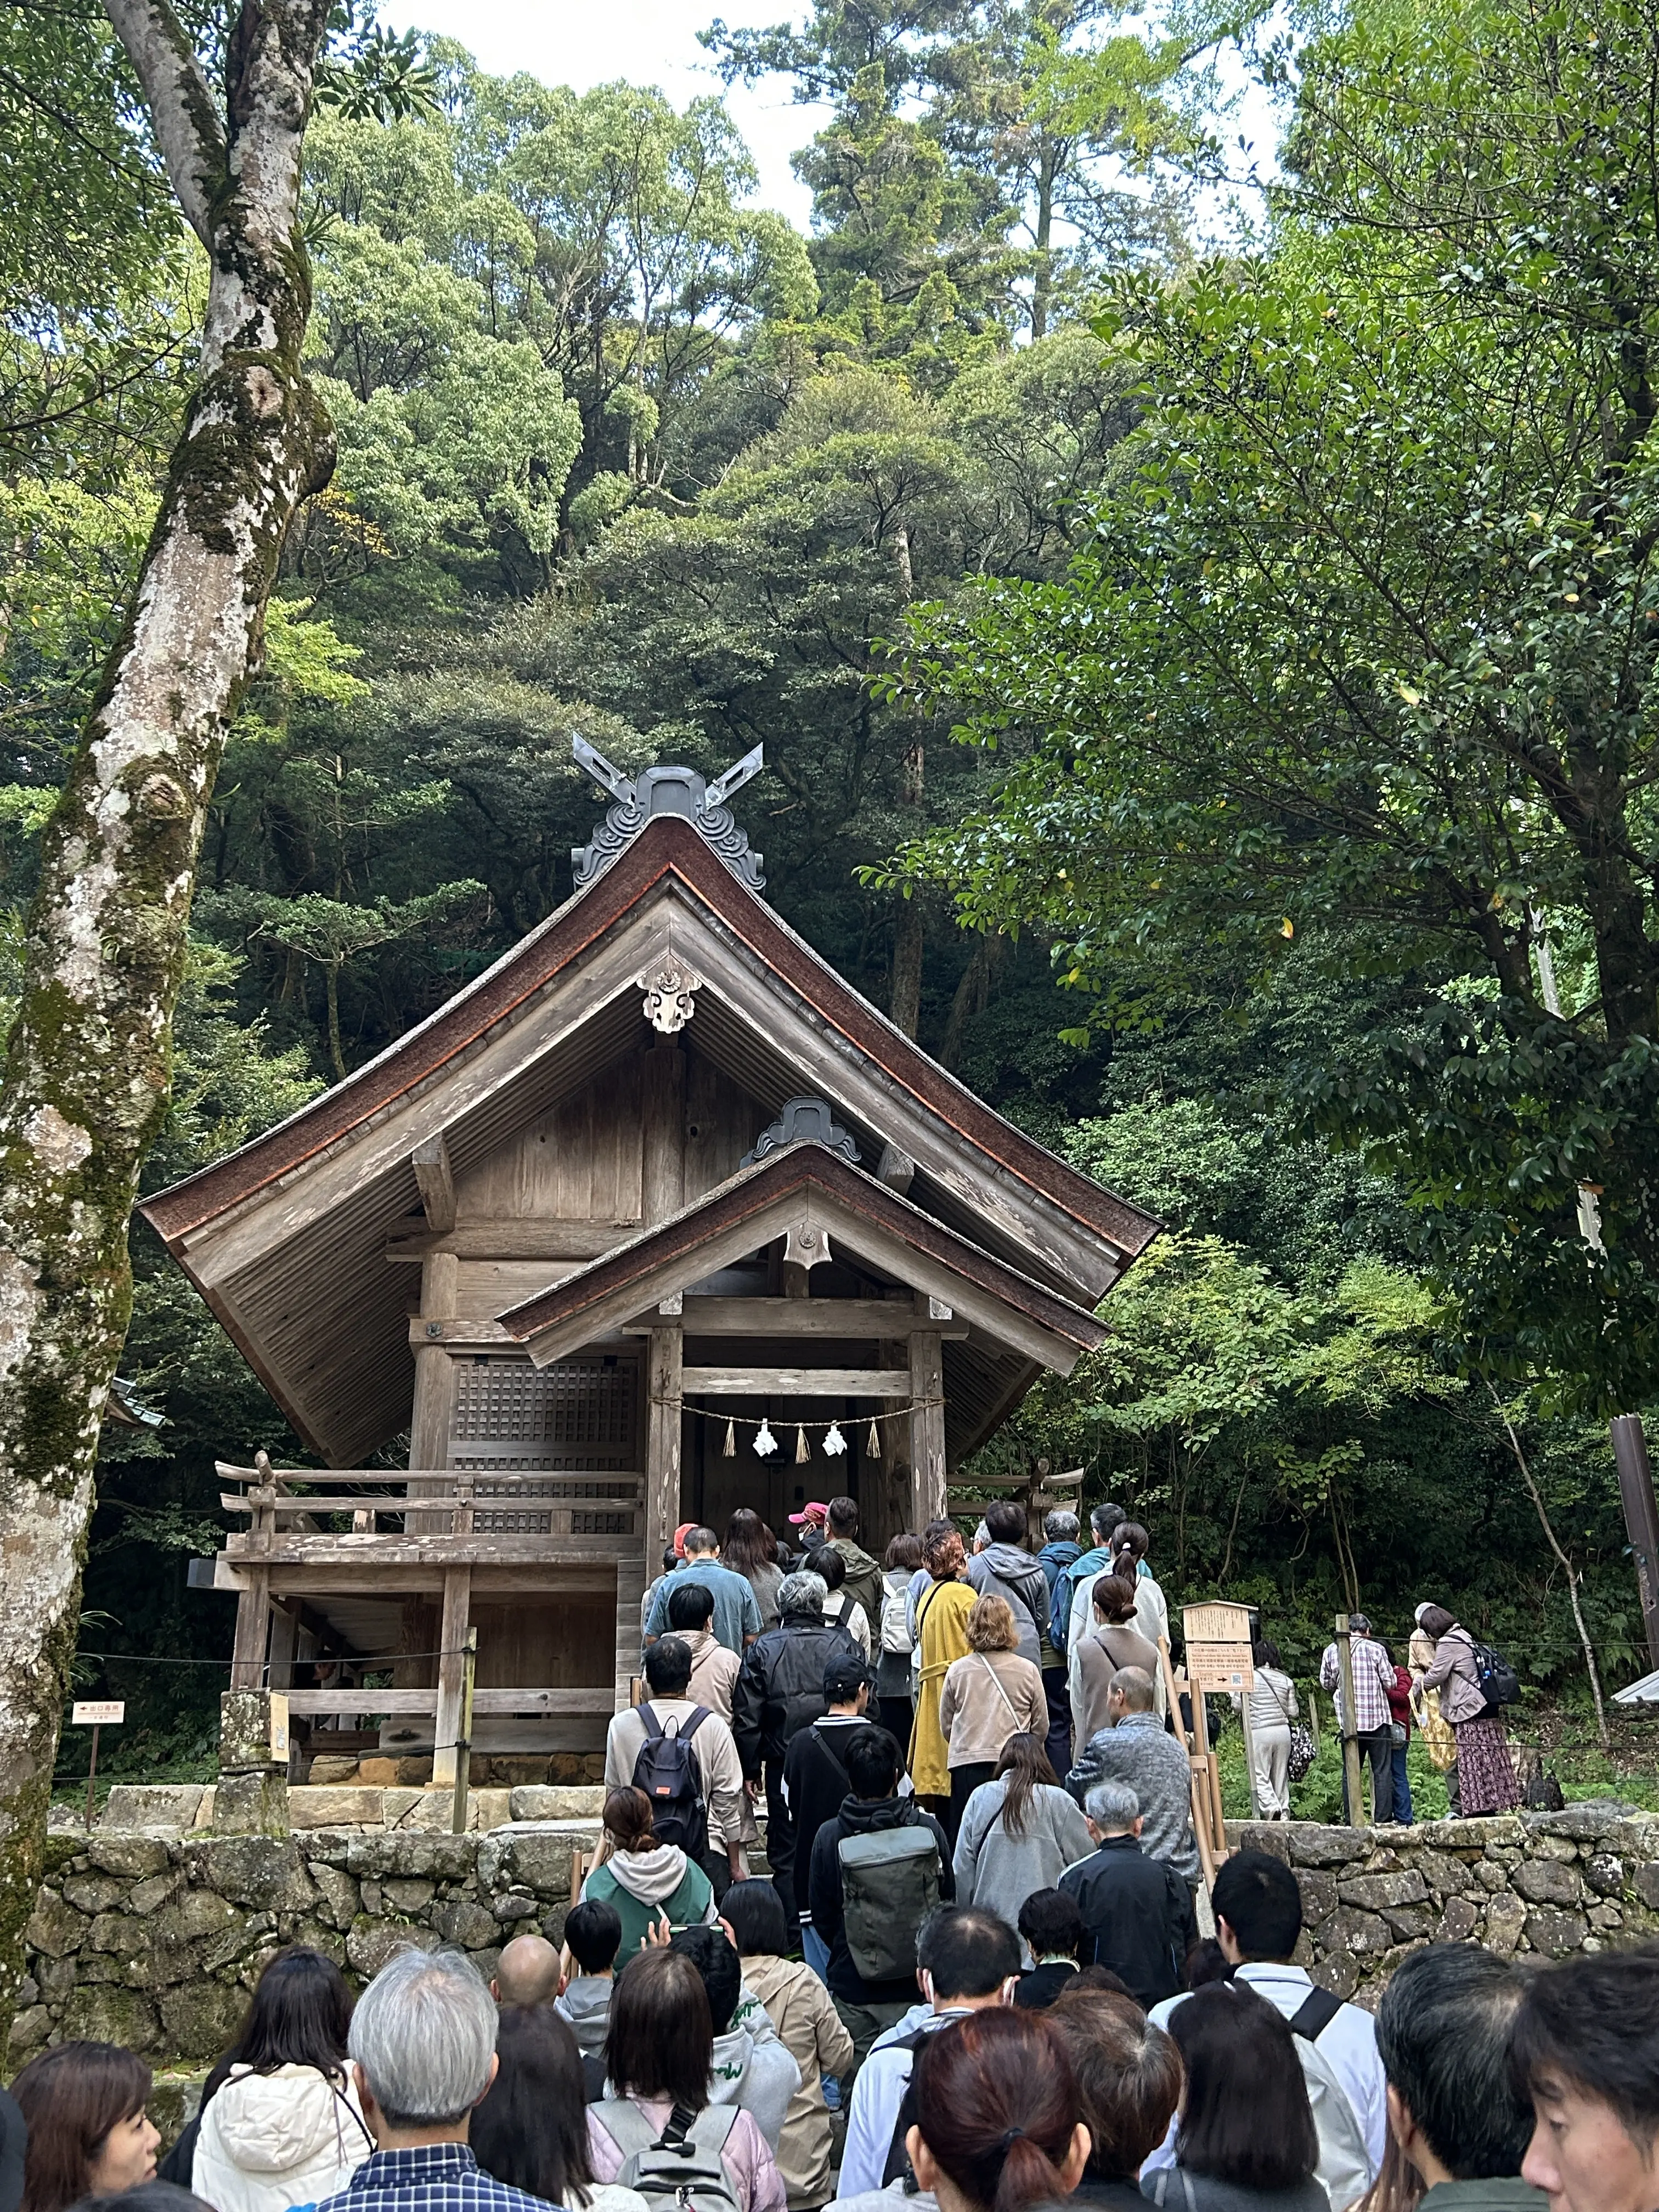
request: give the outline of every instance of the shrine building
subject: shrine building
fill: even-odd
[[[575,895],[501,960],[386,1050],[276,1127],[141,1207],[324,1470],[221,1465],[227,1507],[242,1520],[213,1565],[214,1588],[238,1592],[233,1686],[287,1689],[295,1730],[375,1728],[371,1741],[395,1755],[434,1755],[434,1781],[453,1780],[466,1631],[477,1630],[475,1753],[594,1751],[639,1668],[641,1596],[677,1526],[755,1506],[776,1530],[807,1498],[853,1495],[869,1549],[943,1512],[949,1474],[998,1429],[1043,1370],[1064,1374],[1105,1334],[1094,1310],[1158,1225],[1001,1119],[846,984],[764,902],[761,864],[726,802],[762,764],[758,749],[713,784],[684,767],[653,767],[630,782],[579,738],[576,755],[613,802],[574,866]]]

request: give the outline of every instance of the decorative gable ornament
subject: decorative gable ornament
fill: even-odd
[[[741,1168],[754,1165],[785,1146],[805,1140],[821,1144],[854,1167],[860,1164],[860,1154],[852,1136],[835,1121],[832,1107],[820,1097],[808,1094],[793,1097],[786,1103],[778,1118],[761,1134],[751,1151],[740,1162]]]
[[[698,772],[680,765],[653,765],[630,781],[582,737],[573,733],[574,758],[613,799],[603,820],[585,848],[572,848],[574,888],[580,892],[601,875],[656,817],[672,815],[689,822],[732,874],[754,891],[763,890],[763,856],[754,852],[726,802],[763,766],[763,746],[757,746],[711,784]]]
[[[644,994],[643,1013],[654,1030],[665,1036],[678,1034],[690,1022],[696,1012],[695,993],[702,987],[704,979],[689,969],[667,960],[653,969],[642,970],[635,980]]]

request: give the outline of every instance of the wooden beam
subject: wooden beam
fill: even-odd
[[[685,1299],[682,1312],[683,1325],[689,1336],[792,1337],[806,1336],[832,1340],[886,1339],[907,1331],[915,1310],[912,1299],[734,1297],[695,1294]],[[643,1334],[659,1324],[654,1313],[643,1313],[624,1325],[623,1334]],[[940,1334],[948,1338],[966,1339],[969,1327],[965,1320],[943,1325]]]
[[[233,1689],[256,1689],[262,1686],[270,1618],[270,1570],[262,1553],[262,1564],[248,1565],[237,1609],[229,1687]]]
[[[389,1261],[417,1262],[440,1250],[461,1259],[545,1261],[550,1269],[566,1272],[587,1261],[605,1255],[641,1232],[640,1220],[604,1221],[544,1218],[461,1224],[440,1237],[428,1229],[410,1227],[388,1236],[385,1255]]]
[[[907,1194],[916,1171],[916,1162],[890,1141],[884,1144],[876,1170],[876,1179],[899,1195]]]
[[[682,1385],[687,1395],[791,1396],[858,1396],[901,1399],[909,1395],[909,1380],[903,1373],[878,1368],[780,1368],[705,1366],[685,1366]]]
[[[670,1324],[655,1328],[649,1336],[648,1405],[645,1559],[653,1567],[659,1560],[679,1520],[684,1390],[683,1334],[678,1325]]]
[[[404,1568],[555,1564],[614,1559],[621,1550],[637,1543],[638,1538],[622,1535],[527,1534],[477,1534],[464,1538],[439,1535],[418,1536],[356,1534],[279,1535],[255,1559],[249,1554],[249,1536],[232,1533],[220,1557],[241,1573],[252,1572],[260,1562],[287,1568],[368,1565],[386,1577]]]
[[[435,1702],[433,1787],[454,1788],[457,1761],[457,1742],[462,1724],[465,1677],[465,1645],[470,1624],[471,1577],[466,1566],[457,1566],[446,1572]]]
[[[424,1139],[411,1153],[411,1162],[428,1227],[435,1235],[445,1236],[456,1225],[456,1196],[451,1160],[442,1133]]]
[[[944,1390],[940,1339],[936,1330],[916,1330],[909,1335],[909,1368],[905,1380],[914,1408],[910,1415],[913,1528],[919,1530],[945,1513],[947,1494]]]
[[[609,1715],[615,1711],[613,1687],[608,1683],[600,1686],[476,1689],[473,1711],[478,1715],[514,1714],[532,1717]],[[400,1714],[437,1714],[440,1688],[359,1688],[291,1691],[289,1695],[290,1714],[298,1717],[323,1717],[346,1712],[366,1712],[390,1716]]]
[[[410,1465],[412,1469],[442,1468],[447,1462],[454,1384],[453,1363],[444,1345],[426,1334],[429,1328],[441,1329],[443,1317],[454,1312],[459,1262],[451,1253],[434,1252],[423,1262],[421,1301],[422,1320],[416,1324],[422,1334],[415,1354],[416,1378],[411,1412]]]

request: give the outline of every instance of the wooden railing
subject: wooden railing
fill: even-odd
[[[228,1514],[249,1516],[249,1529],[232,1534],[226,1548],[231,1558],[317,1559],[335,1545],[358,1550],[366,1538],[387,1543],[437,1542],[443,1550],[489,1548],[489,1540],[508,1540],[515,1553],[544,1541],[560,1548],[611,1550],[642,1532],[642,1474],[606,1470],[315,1470],[218,1464],[221,1481],[242,1486],[221,1492],[220,1504]],[[350,1531],[328,1528],[327,1518],[350,1514]]]

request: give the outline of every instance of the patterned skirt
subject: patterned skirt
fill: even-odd
[[[1460,1798],[1463,1816],[1472,1817],[1514,1810],[1522,1800],[1509,1753],[1503,1723],[1499,1717],[1488,1716],[1455,1724]]]

